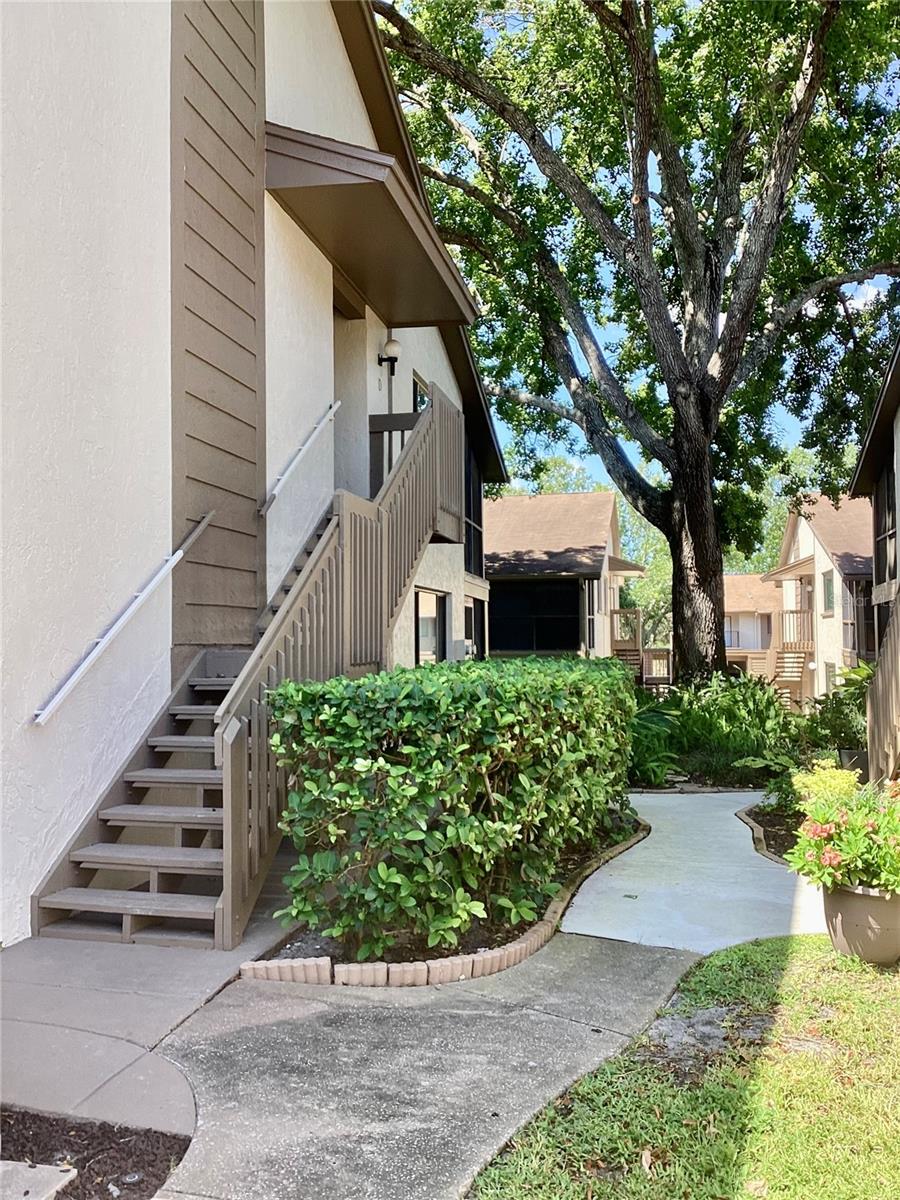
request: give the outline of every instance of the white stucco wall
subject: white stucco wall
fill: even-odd
[[[341,406],[336,415],[334,425],[335,457],[334,472],[335,486],[362,496],[369,496],[369,480],[368,382],[367,347],[368,343],[366,322],[361,320],[348,320],[335,313],[334,324],[334,396]]]
[[[329,0],[265,0],[266,107],[268,119],[283,125],[374,149],[378,148],[359,89],[352,71]]]
[[[265,203],[266,383],[267,491],[272,486],[329,408],[334,398],[332,266],[281,207],[268,195]],[[266,515],[267,594],[273,593],[334,494],[334,426],[330,422],[320,430]]]
[[[171,550],[170,146],[169,129],[170,8],[158,3],[3,4],[2,9],[3,336],[2,559],[2,683],[0,687],[0,749],[3,805],[2,940],[7,944],[29,933],[29,896],[126,758],[169,691],[171,592],[162,586],[43,728],[30,719]]]

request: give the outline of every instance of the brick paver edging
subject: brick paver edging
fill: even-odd
[[[241,965],[241,977],[246,979],[341,986],[421,986],[443,984],[489,976],[518,964],[544,946],[556,930],[571,899],[584,880],[605,864],[643,840],[651,831],[649,824],[638,819],[638,829],[629,838],[606,850],[585,864],[568,879],[547,907],[542,919],[522,935],[504,946],[475,953],[409,963],[364,962],[332,964],[330,957],[252,961]]]
[[[735,816],[751,829],[754,848],[756,852],[783,867],[787,867],[786,860],[768,849],[766,842],[764,828],[760,825],[749,815],[753,809],[757,807],[760,802],[758,801],[736,812]]]

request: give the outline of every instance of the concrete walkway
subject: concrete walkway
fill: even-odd
[[[637,794],[632,798],[639,813],[653,828],[650,836],[588,879],[577,893],[561,924],[566,932],[690,950],[701,954],[755,938],[826,931],[821,894],[813,886],[755,851],[750,830],[733,814],[762,798],[759,792],[667,794]]]
[[[241,946],[230,952],[53,938],[31,938],[4,949],[0,957],[0,1093],[3,1103],[33,1110],[94,1119],[186,1135],[193,1134],[196,1113],[193,1092],[184,1075],[165,1058],[151,1052],[164,1037],[237,976],[242,961],[266,954],[285,934],[270,914],[284,904],[280,881],[290,861],[277,858]]]
[[[618,1051],[650,1021],[695,957],[690,953],[561,935],[520,966],[488,979],[426,989],[340,988],[243,981],[224,991],[165,1041],[161,1048],[192,1080],[198,1103],[198,1128],[190,1149],[157,1200],[450,1200],[463,1194],[478,1171],[527,1118],[580,1076]]]
[[[244,960],[278,937],[278,929],[262,913],[235,954],[45,940],[31,941],[4,952],[3,1097],[8,1103],[189,1133],[196,1105],[197,1124],[192,1145],[157,1200],[456,1200],[505,1141],[553,1096],[627,1044],[650,1021],[699,954],[749,938],[823,930],[820,895],[753,850],[750,830],[733,815],[759,794],[636,795],[636,808],[654,827],[649,837],[586,880],[564,919],[563,932],[521,966],[489,979],[423,989],[344,989],[243,981],[221,990]]]

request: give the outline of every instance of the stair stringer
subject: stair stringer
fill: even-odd
[[[148,738],[163,735],[171,731],[173,723],[168,711],[171,705],[186,702],[190,695],[189,680],[209,651],[203,650],[194,657],[168,697],[140,736],[137,746],[116,770],[110,783],[42,879],[31,897],[31,936],[37,936],[43,926],[65,919],[65,913],[39,908],[39,901],[46,896],[69,887],[96,886],[99,873],[72,863],[69,857],[72,851],[96,842],[118,841],[110,836],[111,829],[97,816],[101,810],[114,804],[134,803],[132,788],[124,779],[125,773],[156,765],[156,752],[147,743]],[[133,887],[140,879],[132,873],[128,884]]]

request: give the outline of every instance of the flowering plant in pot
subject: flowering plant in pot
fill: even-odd
[[[900,784],[859,786],[857,773],[821,763],[808,772],[796,772],[792,779],[806,816],[796,843],[785,857],[792,869],[823,888],[826,922],[835,950],[881,965],[891,965],[900,959]]]

